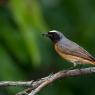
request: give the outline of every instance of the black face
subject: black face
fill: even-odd
[[[61,39],[60,34],[59,34],[56,32],[48,32],[47,36],[55,43],[57,42]]]

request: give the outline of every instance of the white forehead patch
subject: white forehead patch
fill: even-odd
[[[51,32],[59,32],[56,30],[50,30],[52,31],[48,31]]]

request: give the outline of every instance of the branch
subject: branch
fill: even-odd
[[[60,71],[54,74],[48,76],[40,79],[36,81],[32,81],[34,80],[25,82],[19,81],[14,81],[16,82],[12,81],[1,81],[0,83],[0,87],[14,86],[18,86],[27,87],[29,88],[15,95],[34,95],[38,93],[40,91],[45,87],[50,84],[56,80],[60,78],[64,78],[69,77],[83,75],[88,74],[95,73],[95,67],[88,67],[90,68],[78,69],[70,70],[66,70]]]
[[[38,93],[40,91],[46,86],[50,84],[56,80],[60,78],[63,78],[72,76],[76,76],[88,74],[95,73],[95,67],[89,67],[91,68],[77,69],[71,70],[59,71],[59,72],[47,77],[46,79],[45,77],[45,81],[34,90],[30,92],[32,93],[28,94],[29,95],[34,95]]]
[[[21,86],[26,87],[30,87],[33,82],[34,81],[29,81],[25,82],[21,81],[1,81],[0,83],[0,87],[15,86]]]

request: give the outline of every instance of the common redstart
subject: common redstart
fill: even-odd
[[[95,64],[95,58],[83,48],[74,42],[65,37],[61,32],[55,30],[51,30],[53,31],[50,31],[46,33],[43,34],[43,36],[49,37],[52,41],[54,45],[54,47],[57,53],[63,58],[73,63],[74,67],[78,64]]]

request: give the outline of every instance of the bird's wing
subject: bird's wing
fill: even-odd
[[[95,61],[95,58],[89,53],[84,49],[75,43],[73,41],[71,45],[70,42],[68,45],[68,42],[66,46],[66,44],[64,45],[61,43],[60,45],[56,45],[58,46],[58,49],[59,51],[69,55],[80,57],[91,61]]]

